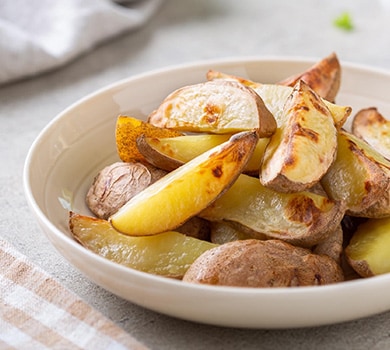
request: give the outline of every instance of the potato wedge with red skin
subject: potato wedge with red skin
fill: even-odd
[[[181,279],[186,271],[196,258],[202,254],[203,252],[216,246],[216,245],[209,242],[191,237],[178,232],[165,232],[154,236],[140,237],[132,237],[121,234],[112,228],[108,221],[78,214],[71,212],[69,216],[69,228],[72,235],[76,241],[89,250],[107,259],[130,268],[149,273],[174,278]]]
[[[283,80],[278,82],[278,84],[289,86],[293,87],[299,80],[303,80],[307,84],[321,97],[331,102],[334,102],[340,87],[341,79],[341,66],[336,54],[333,53],[322,59],[303,72],[289,77]]]
[[[273,134],[276,129],[276,122],[273,116],[266,107],[264,103],[254,90],[234,81],[212,81],[186,86],[176,90],[166,97],[160,106],[148,116],[149,123],[158,127],[190,132],[206,132],[220,134],[230,134],[242,131],[257,129],[259,137],[267,137]]]
[[[331,200],[324,196],[307,191],[295,193],[283,193],[264,187],[257,178],[241,174],[234,184],[221,196],[198,215],[212,222],[227,222],[238,230],[254,238],[264,239],[264,235],[268,238],[280,239],[295,245],[306,247],[311,247],[325,240],[339,226],[344,214],[344,203]]]
[[[291,87],[295,86],[298,81],[302,80],[306,83],[321,97],[330,102],[334,102],[340,86],[341,80],[341,66],[336,54],[333,53],[319,61],[305,71],[288,77],[276,83],[278,84]],[[219,79],[227,79],[236,80],[245,85],[254,88],[259,87],[259,84],[250,80],[237,76],[211,70],[209,70],[207,74],[208,80]]]
[[[313,286],[329,284],[343,281],[344,277],[341,269],[335,261],[327,256],[313,254],[310,250],[294,246],[280,240],[271,240],[263,241],[251,239],[247,240],[239,240],[221,245],[205,252],[192,264],[183,277],[183,281],[191,283],[255,288]]]
[[[213,148],[168,174],[135,196],[113,215],[109,219],[114,228],[125,234],[136,236],[151,235],[166,231],[172,230],[200,212],[215,200],[233,184],[250,158],[257,143],[258,137],[256,131],[248,131],[233,135],[227,142]]]
[[[354,116],[352,123],[352,133],[366,142],[387,159],[390,160],[390,120],[388,120],[374,107],[362,109]]]
[[[255,82],[244,78],[212,70],[208,70],[207,77],[210,81],[217,80],[236,81],[251,88],[261,97],[269,111],[272,113],[279,127],[282,124],[283,120],[282,116],[285,103],[293,91],[293,87],[275,84],[264,84],[259,82]],[[331,113],[335,125],[337,129],[341,129],[345,122],[352,112],[352,108],[349,106],[341,106],[328,101],[326,99],[322,99],[325,104]]]
[[[260,171],[260,181],[265,186],[281,192],[297,192],[305,190],[318,183],[335,159],[337,144],[337,131],[329,110],[317,94],[303,81],[299,81],[294,88],[293,92],[285,104],[283,115],[284,120],[266,147]]]
[[[321,179],[321,183],[330,198],[337,200],[345,201],[347,208],[346,213],[353,216],[369,217],[376,218],[390,215],[390,163],[367,144],[350,133],[343,130],[338,132],[338,143],[336,160],[330,167],[328,171]]]
[[[147,137],[142,134],[137,140],[137,145],[140,152],[148,162],[159,168],[163,169],[167,171],[171,171],[221,143],[225,142],[232,136],[227,134],[222,135],[210,134],[197,134],[168,138]],[[269,141],[268,137],[259,139],[251,158],[246,165],[243,171],[244,173],[258,176],[260,164],[263,157],[266,146]]]

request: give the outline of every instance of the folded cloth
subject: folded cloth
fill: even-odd
[[[32,263],[8,243],[0,239],[0,349],[130,349],[143,350],[147,348],[86,303],[40,268]]]
[[[6,82],[37,74],[57,67],[62,65],[101,42],[121,33],[137,28],[146,22],[156,11],[162,0],[30,0],[1,0],[0,8],[0,84]]]

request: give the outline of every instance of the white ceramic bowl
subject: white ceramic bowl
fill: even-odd
[[[143,118],[157,106],[168,93],[184,85],[204,81],[206,72],[210,68],[264,82],[274,82],[305,69],[316,61],[311,60],[275,58],[242,58],[201,62],[177,67],[172,67],[125,79],[84,98],[61,113],[43,130],[32,146],[25,164],[24,183],[27,200],[42,229],[57,250],[92,281],[124,299],[158,312],[184,319],[222,326],[257,328],[288,328],[329,324],[360,318],[382,312],[390,309],[390,274],[368,279],[346,282],[329,286],[267,289],[257,289],[193,285],[136,271],[111,262],[88,251],[72,239],[67,228],[68,209],[85,214],[90,214],[84,202],[86,191],[96,173],[104,166],[118,159],[116,152],[114,132],[117,115],[122,114]],[[350,64],[344,64],[341,90],[337,98],[338,103],[350,105],[357,111],[360,107],[377,106],[384,115],[390,115],[390,98],[388,91],[390,84],[390,73]]]

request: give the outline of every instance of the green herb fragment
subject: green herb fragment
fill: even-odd
[[[350,31],[354,29],[353,22],[352,24],[352,19],[349,13],[348,12],[344,12],[338,16],[333,22],[335,26],[346,31]]]

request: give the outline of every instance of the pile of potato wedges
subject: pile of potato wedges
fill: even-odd
[[[115,134],[119,161],[103,169],[97,174],[86,195],[86,202],[94,216],[86,216],[70,211],[69,228],[74,238],[88,249],[106,258],[137,270],[194,283],[244,287],[291,287],[321,285],[368,277],[390,272],[390,123],[375,107],[369,106],[353,115],[352,107],[338,105],[336,101],[341,82],[342,70],[337,54],[333,53],[306,70],[274,84],[265,84],[213,70],[206,72],[205,82],[179,88],[167,96],[145,121],[129,116],[118,116]],[[347,119],[352,119],[350,132],[343,128]]]

